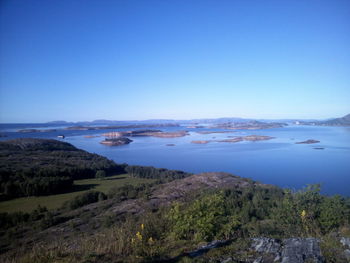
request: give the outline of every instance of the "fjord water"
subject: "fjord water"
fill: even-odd
[[[320,183],[325,194],[340,194],[350,196],[350,128],[334,127],[289,126],[284,128],[266,130],[242,131],[231,133],[201,135],[192,131],[190,136],[169,139],[146,137],[133,138],[133,143],[120,147],[107,147],[98,143],[101,138],[94,138],[89,142],[86,138],[78,137],[70,137],[66,140],[78,147],[106,156],[120,163],[124,162],[129,164],[148,165],[173,169],[178,169],[195,173],[213,171],[222,171],[249,178],[265,183],[275,184],[284,187],[299,189],[307,184]],[[223,139],[232,136],[250,135],[251,134],[272,136],[276,138],[270,141],[227,143],[213,142],[206,144],[191,144],[192,140],[214,140]],[[317,144],[295,144],[295,142],[307,140],[314,139],[321,141]],[[166,146],[166,144],[175,144],[175,146]],[[324,149],[313,149],[319,147]]]
[[[350,196],[350,127],[296,126],[288,126],[283,128],[263,130],[244,130],[228,133],[199,134],[200,129],[190,129],[183,127],[161,128],[165,131],[172,131],[182,129],[190,131],[190,136],[175,138],[132,137],[133,142],[128,145],[113,147],[106,146],[99,143],[104,137],[87,138],[83,135],[102,134],[105,130],[95,131],[63,131],[66,136],[64,140],[82,149],[105,156],[119,163],[125,163],[137,165],[147,165],[196,173],[214,171],[222,171],[249,178],[262,182],[298,190],[307,184],[322,183],[322,193],[329,194],[338,194]],[[242,136],[251,134],[272,136],[276,138],[269,141],[229,143],[211,142],[207,144],[192,144],[191,140],[215,140],[226,139],[230,136]],[[8,139],[16,137],[43,137],[56,139],[56,135],[63,132],[56,132],[21,134],[12,132],[7,132],[8,137],[3,139]],[[318,144],[295,144],[295,142],[303,141],[308,139],[320,140]],[[176,146],[166,146],[172,143]]]

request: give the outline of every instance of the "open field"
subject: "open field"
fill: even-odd
[[[119,175],[108,177],[102,180],[97,178],[89,179],[78,180],[74,181],[75,188],[72,192],[61,194],[45,196],[35,197],[24,197],[2,202],[0,202],[0,212],[15,212],[19,211],[26,212],[30,212],[38,207],[38,205],[45,206],[49,209],[56,209],[62,206],[63,203],[81,194],[90,190],[94,190],[99,191],[106,193],[114,186],[121,186],[126,184],[130,184],[135,185],[155,181],[150,179],[133,178],[126,174],[123,175]]]

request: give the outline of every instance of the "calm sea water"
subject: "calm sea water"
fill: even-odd
[[[82,149],[105,156],[119,163],[125,163],[139,165],[148,165],[172,169],[177,169],[195,173],[211,171],[223,171],[244,177],[248,177],[261,182],[273,184],[294,189],[299,189],[308,184],[322,183],[323,194],[338,194],[350,196],[350,128],[340,127],[288,126],[283,128],[263,130],[245,130],[229,133],[197,134],[202,129],[189,129],[185,127],[161,128],[165,131],[184,129],[190,131],[190,136],[175,138],[136,137],[131,144],[117,147],[111,147],[100,144],[104,137],[90,138],[84,138],[84,135],[100,134],[107,131],[61,131],[42,133],[17,133],[15,126],[0,125],[1,133],[8,136],[0,140],[22,137],[55,138],[60,134],[67,136],[64,140]],[[231,136],[253,135],[251,134],[272,136],[276,138],[268,141],[252,142],[226,143],[213,142],[206,144],[192,144],[191,140],[213,140],[226,139]],[[294,144],[296,142],[308,139],[320,140],[319,144]],[[323,150],[313,149],[321,146]],[[175,146],[167,146],[167,144],[175,144]]]

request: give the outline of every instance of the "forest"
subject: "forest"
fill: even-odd
[[[137,166],[129,166],[126,164],[117,164],[113,161],[101,156],[84,151],[76,148],[70,144],[54,140],[32,139],[17,139],[15,140],[0,142],[0,201],[23,196],[35,196],[57,194],[71,191],[74,180],[90,178],[101,178],[112,175],[128,173],[133,177],[152,179],[157,179],[158,183],[167,182],[176,179],[180,179],[190,175],[184,172],[151,167]]]
[[[0,200],[4,200],[24,196],[34,196],[55,194],[70,191],[74,180],[88,178],[92,178],[100,175],[102,170],[104,174],[109,175],[123,173],[126,165],[118,165],[107,158],[78,149],[67,143],[54,140],[32,139],[18,139],[14,140],[0,142]]]

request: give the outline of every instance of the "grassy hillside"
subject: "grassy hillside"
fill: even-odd
[[[232,262],[243,262],[252,263],[259,255],[252,251],[250,246],[252,237],[272,237],[278,240],[285,238],[298,237],[302,238],[313,237],[316,243],[319,239],[325,261],[306,261],[313,258],[309,254],[303,262],[327,262],[344,263],[348,262],[344,253],[345,249],[340,242],[340,237],[350,237],[350,200],[339,196],[322,196],[318,185],[313,185],[295,193],[228,174],[220,173],[194,175],[167,183],[155,184],[150,188],[143,186],[120,186],[110,190],[107,197],[72,208],[67,207],[54,211],[37,210],[24,221],[14,224],[20,217],[8,218],[8,227],[0,233],[5,237],[0,243],[3,254],[0,258],[9,262],[78,262],[82,263],[91,262],[219,262],[226,258],[232,258]],[[208,242],[219,240],[225,245],[206,254],[194,256],[190,253]]]
[[[71,200],[75,197],[82,194],[92,190],[98,191],[102,192],[106,194],[112,189],[116,187],[120,187],[127,184],[134,185],[138,185],[144,183],[151,183],[155,181],[151,179],[133,178],[126,174],[109,177],[101,180],[97,178],[90,179],[86,179],[78,180],[74,181],[73,190],[72,192],[54,195],[35,197],[26,197],[18,198],[6,201],[0,202],[0,213],[5,212],[31,212],[39,206],[45,207],[49,209],[57,209],[61,207],[65,202]]]

